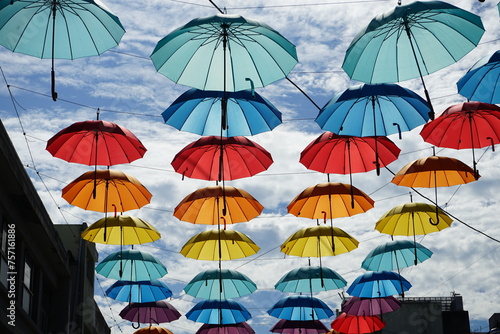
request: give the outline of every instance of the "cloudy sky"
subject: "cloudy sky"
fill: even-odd
[[[172,215],[175,207],[187,194],[214,183],[180,177],[169,165],[176,153],[199,136],[182,132],[164,124],[159,114],[189,87],[178,85],[156,71],[149,57],[157,42],[171,31],[194,18],[215,15],[217,11],[210,1],[151,0],[136,2],[109,0],[104,3],[120,18],[126,32],[119,46],[97,57],[56,61],[57,90],[60,99],[54,103],[50,97],[50,62],[0,48],[0,65],[5,79],[0,87],[0,117],[8,130],[20,156],[55,224],[91,223],[101,218],[102,214],[70,206],[61,197],[61,188],[90,168],[53,158],[45,149],[46,141],[61,129],[75,122],[94,119],[99,108],[101,119],[115,122],[130,129],[149,149],[144,158],[115,168],[137,177],[153,194],[151,204],[126,214],[140,217],[154,225],[162,234],[162,240],[134,248],[156,254],[170,271],[162,280],[175,292],[171,302],[183,315],[197,302],[181,290],[199,272],[216,267],[217,263],[184,258],[178,251],[190,237],[208,228],[180,221]],[[251,137],[273,155],[274,163],[267,171],[252,178],[226,182],[251,193],[265,208],[262,215],[249,222],[230,227],[247,234],[261,249],[257,255],[244,259],[224,262],[223,267],[240,271],[256,282],[260,290],[239,300],[253,315],[249,323],[259,333],[266,333],[277,320],[265,312],[285,294],[273,290],[275,283],[290,269],[308,265],[308,259],[286,256],[279,251],[279,246],[291,233],[316,222],[287,214],[286,205],[299,193],[307,187],[328,181],[326,175],[308,170],[298,162],[300,152],[323,131],[314,122],[318,109],[285,79],[258,90],[283,113],[283,123],[272,131]],[[396,6],[398,1],[329,1],[323,0],[215,1],[230,14],[237,14],[268,24],[296,45],[299,62],[288,76],[321,107],[336,94],[355,84],[342,70],[341,65],[349,43],[371,18]],[[450,296],[452,291],[461,294],[472,321],[472,331],[487,326],[487,319],[498,310],[500,244],[456,221],[449,229],[417,239],[435,253],[430,260],[401,272],[414,285],[406,295],[415,297]],[[353,176],[353,184],[375,199],[375,207],[368,212],[348,218],[335,219],[334,223],[360,241],[359,248],[347,254],[325,258],[322,264],[340,273],[349,283],[365,272],[359,267],[366,254],[378,245],[390,241],[390,236],[374,231],[375,221],[392,207],[411,201],[409,189],[391,184],[392,173],[383,169],[379,177],[374,171]],[[499,200],[498,154],[485,149],[476,151],[481,180],[462,186],[439,189],[439,204],[460,220],[495,238],[500,239],[496,208]],[[452,3],[481,16],[486,31],[479,45],[460,61],[425,78],[436,112],[466,99],[457,94],[456,82],[478,59],[499,50],[499,15],[496,2],[461,0]],[[390,136],[402,150],[400,158],[388,167],[395,172],[411,161],[432,155],[432,147],[421,139],[419,127],[403,134],[403,140]],[[117,313],[127,304],[103,297],[103,291],[114,281],[98,275],[96,283],[96,299],[114,333],[133,333],[131,323],[121,320]],[[201,324],[183,318],[164,326],[176,333],[194,333]],[[471,151],[437,149],[439,155],[457,158],[471,165]],[[316,295],[333,309],[340,308],[339,289]],[[423,96],[423,91],[419,79],[399,83]],[[101,260],[117,248],[97,244]],[[348,176],[332,175],[332,181],[349,183]],[[433,198],[433,189],[422,189],[423,194]],[[419,195],[413,194],[414,201],[426,202]],[[317,259],[313,258],[310,263],[317,265]]]

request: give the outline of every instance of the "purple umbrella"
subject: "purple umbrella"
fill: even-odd
[[[150,324],[154,323],[158,324],[161,323],[170,322],[179,319],[181,315],[174,306],[164,300],[158,300],[160,301],[141,303],[131,303],[124,308],[119,314],[121,318],[134,322]]]
[[[295,321],[282,319],[274,325],[270,331],[274,333],[289,334],[321,334],[329,332],[327,328],[320,320],[299,321]]]
[[[367,298],[353,297],[348,300],[343,306],[342,311],[350,315],[363,316],[382,315],[380,314],[391,312],[401,307],[401,302],[392,296],[376,298]]]
[[[253,334],[256,332],[245,322],[239,322],[241,323],[221,325],[217,324],[203,324],[198,330],[195,334]]]

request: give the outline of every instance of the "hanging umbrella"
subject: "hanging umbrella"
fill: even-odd
[[[347,233],[339,228],[323,225],[318,226],[307,227],[300,230],[291,235],[281,246],[281,252],[286,253],[284,254],[304,257],[310,257],[333,256],[349,252],[357,248],[359,243],[357,240]]]
[[[196,298],[211,299],[215,299],[220,298],[227,299],[239,297],[250,294],[256,290],[257,288],[256,284],[249,278],[245,275],[235,270],[225,269],[211,269],[198,274],[188,283],[184,289],[185,293]]]
[[[161,278],[167,274],[167,269],[159,259],[148,253],[136,250],[126,250],[115,252],[109,255],[97,265],[96,272],[106,277],[119,280],[124,279],[131,281],[146,281]]]
[[[185,243],[180,252],[184,256],[192,259],[213,261],[220,260],[229,260],[248,257],[257,253],[260,248],[247,236],[240,232],[233,230],[213,229],[197,234]]]
[[[132,322],[153,324],[154,323],[163,323],[175,321],[181,317],[181,315],[177,309],[165,300],[158,300],[160,301],[141,303],[129,303],[119,314],[121,318]]]
[[[106,296],[116,300],[132,303],[141,303],[158,301],[172,296],[172,291],[162,282],[157,280],[141,281],[131,281],[119,280],[112,284],[105,292]]]
[[[216,299],[218,300],[204,300],[198,303],[186,313],[186,318],[193,321],[208,324],[234,324],[243,322],[250,319],[251,315],[245,307],[235,301],[222,299],[222,300]]]
[[[160,233],[150,224],[140,218],[122,215],[117,215],[119,216],[103,218],[95,222],[82,232],[82,238],[85,240],[96,243],[112,244],[117,245],[128,245],[141,244],[155,241],[161,238]]]
[[[318,320],[300,321],[296,321],[281,319],[271,328],[270,332],[276,333],[287,334],[325,334],[328,330],[324,324]]]
[[[271,154],[258,144],[242,136],[232,137],[209,136],[203,137],[188,145],[178,152],[171,163],[175,171],[187,177],[211,181],[214,180],[231,180],[253,176],[268,169],[273,162]],[[220,167],[222,163],[222,170]]]
[[[384,328],[385,324],[379,317],[375,316],[362,315],[358,316],[349,315],[345,313],[341,313],[331,324],[332,329],[340,332],[344,334],[354,334],[371,333],[376,332]]]
[[[392,271],[381,271],[379,272],[368,272],[357,277],[349,287],[346,292],[352,296],[368,298],[382,297],[386,297],[391,295],[400,294],[410,289],[412,285],[402,276]]]
[[[68,203],[79,207],[86,210],[102,212],[110,212],[117,211],[122,212],[141,208],[143,206],[149,204],[152,194],[134,177],[117,170],[106,169],[86,172],[62,189],[62,196]]]
[[[319,299],[311,296],[297,295],[289,296],[281,299],[270,309],[266,312],[270,315],[277,318],[289,320],[300,321],[324,319],[331,317],[333,315],[333,311],[325,303]]]
[[[255,331],[245,322],[241,322],[234,324],[204,324],[197,330],[196,334],[255,334]]]
[[[363,261],[361,267],[366,270],[371,271],[396,270],[411,266],[415,264],[420,263],[428,259],[432,256],[433,252],[422,245],[418,243],[407,240],[396,240],[378,246],[369,253],[368,254]]]
[[[99,120],[90,120],[88,121],[74,123],[68,127],[63,129],[48,140],[46,150],[50,152],[53,156],[69,162],[77,163],[92,166],[96,165],[105,166],[109,166],[131,162],[143,157],[147,150],[136,136],[129,130],[115,123]]]
[[[325,291],[329,290],[340,289],[346,286],[347,282],[337,272],[325,267],[317,267],[307,266],[291,270],[286,274],[274,285],[275,289],[285,292],[291,292],[300,293]]]
[[[133,333],[134,334],[174,334],[169,330],[161,327],[155,326],[150,325],[149,327],[145,327],[138,330]]]
[[[2,0],[0,4],[0,44],[12,51],[37,57],[43,59],[47,58],[52,59],[52,97],[54,101],[58,98],[55,89],[55,82],[54,59],[74,59],[82,57],[96,56],[118,45],[125,31],[118,18],[114,15],[99,1],[77,0],[30,0],[16,1]]]
[[[344,303],[342,307],[342,311],[348,315],[362,316],[365,315],[369,316],[378,315],[385,313],[391,312],[401,307],[401,302],[392,296],[386,296],[388,297],[374,298],[368,298],[352,297]]]
[[[222,222],[225,224],[232,224],[242,222],[246,222],[261,214],[263,209],[262,205],[248,193],[244,190],[229,186],[212,186],[196,190],[187,196],[178,204],[174,210],[174,216],[183,221],[199,224],[217,225]]]
[[[491,104],[500,104],[500,50],[494,53],[490,56],[483,57],[471,67],[467,73],[457,82],[458,93],[464,96],[471,101],[478,101]]]
[[[222,101],[224,97],[224,93],[219,91],[205,91],[194,89],[190,89],[177,98],[162,114],[165,123],[179,130],[190,132],[204,136],[221,135]],[[249,90],[234,92],[227,92],[226,97],[227,101],[225,107],[227,109],[226,128],[222,130],[222,136],[230,137],[237,136],[248,136],[273,130],[274,128],[282,123],[281,116],[281,112],[269,101],[257,93]]]

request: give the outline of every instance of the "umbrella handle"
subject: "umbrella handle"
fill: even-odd
[[[397,123],[393,123],[393,125],[397,127],[398,131],[398,136],[401,141],[402,138],[402,134],[400,125]]]
[[[440,221],[438,208],[436,204],[436,222],[434,223],[432,219],[433,218],[429,218],[429,221],[431,225],[436,226],[438,225]]]
[[[253,98],[255,98],[255,88],[253,80],[249,78],[245,78],[245,80],[250,82],[251,90],[252,99]]]
[[[55,90],[55,72],[52,68],[51,73],[51,94],[53,101],[57,101],[58,94],[57,93]]]
[[[321,211],[322,214],[323,212],[323,216],[324,224],[326,224],[327,216],[327,215],[326,211]]]
[[[491,148],[494,153],[495,151],[495,147],[494,142],[492,137],[487,137],[487,138],[491,143]]]

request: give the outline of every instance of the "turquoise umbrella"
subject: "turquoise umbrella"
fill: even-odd
[[[245,275],[235,270],[223,269],[212,269],[200,273],[193,278],[186,286],[184,290],[187,294],[197,298],[210,299],[219,299],[217,298],[227,299],[239,297],[250,294],[256,290],[257,288],[256,284],[249,278]]]
[[[347,282],[336,272],[326,267],[314,266],[306,266],[300,268],[294,269],[285,274],[275,285],[275,289],[285,292],[315,292],[339,289],[346,286]]]
[[[167,274],[167,269],[159,259],[148,253],[136,250],[126,250],[124,251],[119,251],[111,254],[98,264],[96,268],[97,273],[109,278],[120,280],[123,279],[131,281],[145,281],[160,278]]]
[[[220,325],[240,323],[250,319],[252,314],[242,305],[232,300],[219,299],[205,300],[198,303],[185,314],[186,318],[193,321],[208,324],[220,324]]]
[[[396,240],[378,246],[367,255],[363,261],[361,267],[366,270],[371,271],[396,270],[411,266],[415,264],[420,263],[428,259],[432,256],[433,252],[419,243],[407,240]]]
[[[117,281],[110,286],[105,292],[105,295],[116,300],[132,303],[142,303],[158,301],[163,299],[167,299],[173,295],[172,291],[162,282],[157,280],[153,280],[149,281]]]

